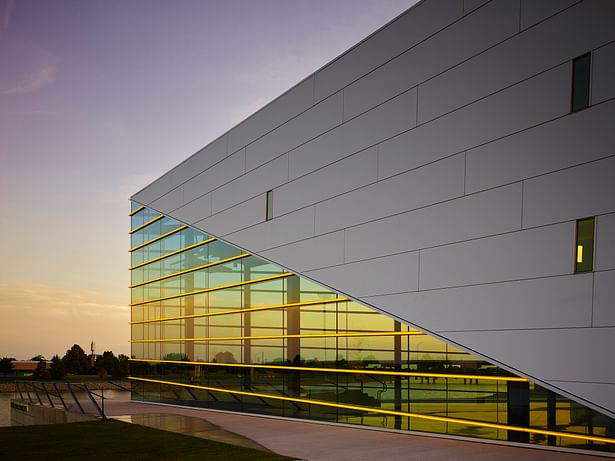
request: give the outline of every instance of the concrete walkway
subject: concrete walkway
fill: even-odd
[[[175,432],[244,447],[266,451],[270,450],[251,439],[242,436],[236,433],[225,430],[205,419],[198,417],[174,414],[162,413],[143,413],[130,415],[116,416],[113,418],[123,421],[163,430]]]
[[[187,428],[191,423],[194,430],[185,429],[193,435],[207,438],[208,431],[220,440],[238,444],[247,443],[253,448],[268,449],[277,453],[311,461],[370,461],[387,459],[393,461],[439,461],[444,460],[467,461],[596,461],[600,459],[614,459],[609,457],[574,454],[534,449],[411,435],[356,428],[352,428],[237,414],[149,404],[139,402],[110,400],[105,403],[106,416],[120,416],[122,420],[140,421],[135,415],[153,414],[149,421],[157,420],[161,424],[152,426],[167,430],[182,432],[182,423]],[[199,430],[196,422],[186,419],[183,423],[177,417],[168,419],[169,424],[164,424],[164,415],[175,415],[206,420],[210,425],[208,430]]]

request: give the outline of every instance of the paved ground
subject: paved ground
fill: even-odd
[[[111,416],[120,416],[125,420],[145,423],[150,426],[170,430],[182,431],[182,426],[193,435],[240,444],[246,443],[255,448],[268,449],[277,453],[311,461],[371,461],[378,460],[439,461],[443,460],[468,461],[595,461],[608,458],[498,445],[418,436],[355,428],[351,428],[277,419],[148,404],[138,402],[109,400],[105,405],[106,415]],[[205,420],[208,424],[200,424],[194,419]],[[179,416],[189,417],[183,421]],[[173,417],[163,415],[178,415]]]
[[[159,413],[144,413],[131,415],[117,416],[113,418],[123,421],[174,432],[176,432],[212,440],[265,451],[272,451],[253,440],[242,436],[236,433],[225,430],[205,419],[193,416]]]

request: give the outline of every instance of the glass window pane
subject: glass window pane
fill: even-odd
[[[589,53],[573,60],[572,98],[571,110],[574,112],[585,108],[589,106],[590,88],[590,79],[591,57]]]
[[[577,231],[576,254],[576,272],[587,272],[593,270],[593,258],[594,236],[594,218],[585,219],[577,221]]]

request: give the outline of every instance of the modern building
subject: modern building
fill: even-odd
[[[615,2],[608,0],[424,0],[319,70],[131,197],[132,359],[135,399],[318,421],[566,449],[615,451],[615,36]]]
[[[19,376],[32,376],[36,370],[40,362],[36,360],[11,360],[13,370],[12,374]],[[53,362],[51,361],[44,361],[46,369],[50,368]]]

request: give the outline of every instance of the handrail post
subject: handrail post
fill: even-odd
[[[85,412],[82,407],[72,389],[70,382],[67,381],[66,384],[75,402],[79,408],[82,414],[85,414]]]
[[[42,388],[52,408],[55,408],[55,406],[48,391],[47,390],[44,382],[40,382]]]
[[[68,410],[68,408],[57,386],[57,383],[55,382],[54,381],[53,385],[61,402],[65,410]]]
[[[17,390],[20,396],[21,401],[25,401],[25,400],[22,393],[19,385],[20,383],[20,381],[16,381],[15,384]]]
[[[105,417],[104,414],[100,407],[95,400],[90,391],[85,383],[82,383],[83,386],[88,395],[92,401],[95,407],[103,419],[104,421]]]
[[[30,403],[34,403],[33,402],[32,398],[27,388],[26,381],[22,382],[24,389],[27,395],[30,402]]]
[[[30,381],[30,385],[31,385],[38,400],[40,405],[42,406],[43,405],[40,397],[36,388],[35,383],[34,381]]]

